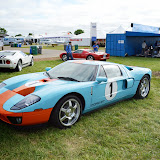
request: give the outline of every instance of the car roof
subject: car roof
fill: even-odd
[[[115,63],[103,61],[87,60],[71,60],[66,62],[71,63],[76,63],[83,64],[94,65],[98,65],[111,64],[115,64]]]

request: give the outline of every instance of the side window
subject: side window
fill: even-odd
[[[122,74],[120,68],[116,65],[104,65],[104,69],[106,73],[107,77],[108,78],[112,78],[122,76]]]
[[[22,52],[18,52],[24,56],[26,56],[26,54]]]
[[[102,77],[106,77],[106,76],[103,66],[100,66],[99,75],[97,76]]]
[[[84,51],[82,50],[78,50],[73,53],[82,53]]]

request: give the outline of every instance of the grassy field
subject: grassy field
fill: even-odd
[[[129,159],[138,160],[156,160],[160,159],[160,101],[159,97],[160,93],[160,77],[153,75],[151,83],[151,90],[149,96],[143,100],[138,100],[132,99],[120,102],[116,104],[82,116],[80,121],[76,125],[69,129],[65,130],[59,130],[47,124],[29,128],[17,129],[0,121],[0,159],[16,160],[41,159],[48,160],[46,159],[61,160],[110,160],[131,160]],[[152,69],[153,73],[159,71],[160,59],[132,57],[111,57],[109,61],[113,62],[122,63],[128,65],[147,67]],[[2,81],[13,76],[26,73],[34,72],[45,71],[45,67],[54,66],[62,62],[60,59],[55,61],[47,61],[35,62],[34,67],[26,67],[19,73],[6,71],[8,72],[0,71],[0,81]]]
[[[46,46],[48,45],[43,45],[43,49],[47,49],[58,50],[64,50],[64,45],[60,45],[52,47],[51,45]],[[79,46],[78,49],[91,48],[88,46]],[[99,50],[105,50],[105,47],[99,47]],[[24,46],[23,44],[22,48],[28,48],[31,46]],[[75,50],[75,48],[73,45],[73,50]],[[92,46],[91,49],[93,49]]]

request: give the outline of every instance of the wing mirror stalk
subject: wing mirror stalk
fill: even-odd
[[[97,77],[96,80],[98,83],[105,82],[107,82],[107,78],[105,77]]]

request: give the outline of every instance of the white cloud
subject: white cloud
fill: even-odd
[[[38,34],[49,33],[59,33],[65,31],[74,31],[79,28],[85,29],[89,30],[90,22],[97,22],[99,28],[107,32],[111,31],[120,25],[124,26],[126,29],[130,24],[131,22],[155,26],[160,26],[160,21],[159,14],[160,16],[159,4],[159,0],[152,0],[152,7],[151,3],[144,0],[136,0],[132,1],[124,0],[98,0],[57,0],[26,0],[28,1],[20,0],[14,0],[16,1],[9,0],[5,0],[1,6],[0,4],[0,27],[4,27],[8,32],[8,34],[14,35],[20,33],[26,36],[29,32],[33,32]]]

